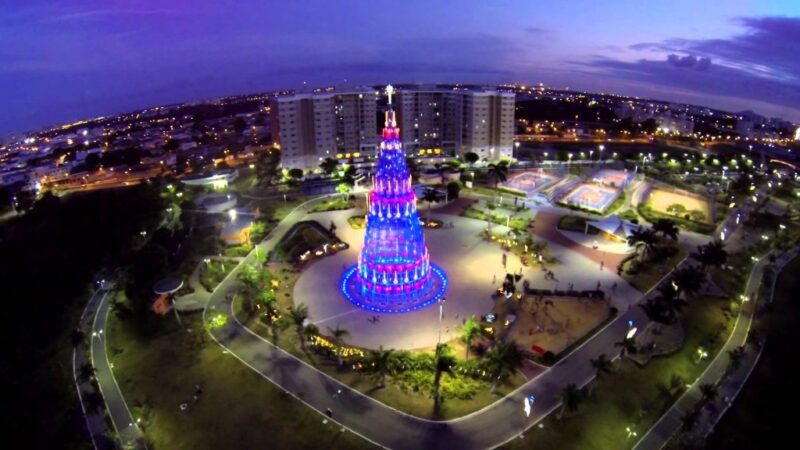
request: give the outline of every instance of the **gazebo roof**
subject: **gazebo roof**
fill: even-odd
[[[157,281],[153,287],[154,293],[158,295],[171,294],[179,290],[183,287],[183,283],[182,279],[175,277],[168,277]]]
[[[622,237],[628,237],[640,226],[624,220],[623,220],[614,214],[607,217],[599,221],[587,221],[587,225],[594,227],[604,232]]]

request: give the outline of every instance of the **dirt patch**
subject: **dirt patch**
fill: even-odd
[[[678,204],[683,205],[687,213],[694,210],[700,211],[704,217],[703,222],[710,223],[711,218],[709,201],[702,197],[675,192],[656,188],[652,190],[648,198],[647,203],[654,211],[664,214],[670,215],[674,213],[667,209],[672,205]]]

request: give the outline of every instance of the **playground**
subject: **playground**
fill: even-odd
[[[572,297],[552,297],[526,296],[518,301],[499,302],[494,309],[501,321],[500,326],[508,323],[506,336],[526,350],[539,355],[547,351],[558,354],[603,322],[609,315],[609,305],[602,300]],[[509,320],[513,316],[513,322]]]
[[[592,176],[592,181],[603,185],[620,188],[624,188],[632,178],[633,174],[632,172],[609,169],[601,169]]]
[[[649,195],[646,204],[652,208],[656,212],[668,215],[680,215],[689,214],[693,221],[710,223],[711,218],[709,201],[703,197],[678,191],[674,191],[657,188],[653,188]],[[683,208],[673,206],[681,204]]]
[[[619,195],[621,191],[619,188],[614,188],[585,182],[578,185],[568,194],[563,198],[562,202],[576,206],[596,211],[600,213],[604,212],[608,207]]]
[[[506,182],[502,184],[505,187],[525,192],[529,195],[555,183],[560,180],[561,177],[539,170],[537,171],[526,171],[513,176]]]

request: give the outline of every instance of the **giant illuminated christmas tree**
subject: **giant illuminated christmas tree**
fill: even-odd
[[[385,114],[385,121],[377,164],[368,198],[366,229],[364,244],[357,265],[346,270],[341,280],[341,288],[346,297],[357,306],[377,312],[406,312],[420,309],[431,304],[443,296],[448,281],[444,271],[431,264],[416,206],[416,198],[406,164],[392,105],[393,88],[389,85],[386,90],[389,101],[389,107]]]

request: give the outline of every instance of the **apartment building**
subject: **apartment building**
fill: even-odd
[[[378,141],[378,128],[376,111],[377,103],[377,93],[371,89],[337,93],[331,92],[289,95],[271,99],[272,118],[271,123],[273,141],[281,149],[281,163],[283,167],[310,170],[318,168],[320,161],[327,157],[350,159],[375,151]]]

